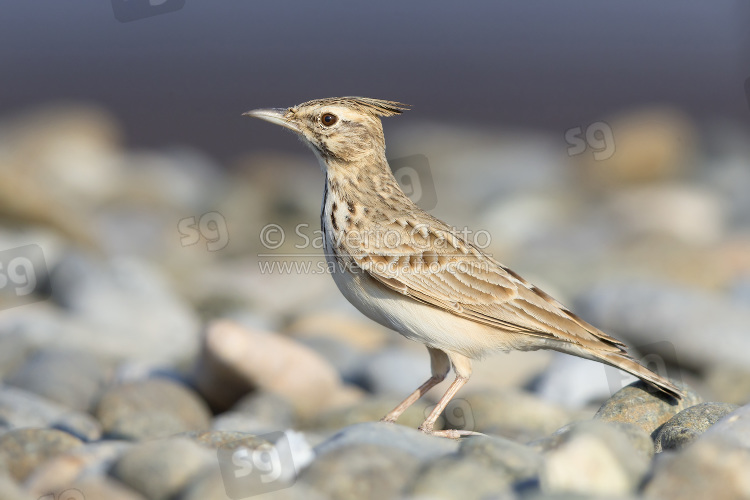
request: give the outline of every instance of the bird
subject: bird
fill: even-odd
[[[601,362],[629,372],[670,397],[680,399],[684,395],[672,382],[644,367],[628,354],[626,345],[583,320],[564,305],[474,245],[451,226],[421,209],[403,192],[389,167],[381,118],[403,114],[410,106],[399,102],[360,97],[314,99],[288,108],[269,108],[247,111],[244,115],[277,124],[296,133],[314,152],[326,177],[320,217],[325,258],[336,285],[345,298],[365,316],[427,347],[431,366],[430,378],[381,419],[393,424],[404,411],[454,370],[455,379],[419,428],[423,433],[456,439],[474,433],[470,430],[434,429],[437,418],[472,374],[472,361],[497,351],[549,349]]]

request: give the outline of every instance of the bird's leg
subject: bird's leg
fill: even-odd
[[[443,381],[446,377],[451,365],[448,356],[442,351],[427,346],[430,355],[432,376],[416,390],[385,416],[380,420],[389,423],[394,423],[400,416],[405,411],[427,392],[433,387]]]
[[[419,430],[427,434],[456,439],[462,436],[477,435],[483,434],[466,430],[449,429],[438,431],[433,430],[435,422],[455,395],[469,380],[471,373],[471,360],[464,356],[451,353],[449,355],[457,376],[436,406],[424,422],[420,425]]]

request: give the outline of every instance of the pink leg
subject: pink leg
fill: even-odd
[[[380,420],[384,422],[394,423],[400,416],[405,411],[434,386],[438,384],[444,380],[450,368],[450,361],[447,355],[442,351],[428,347],[429,355],[430,353],[432,375],[429,379],[397,406]]]

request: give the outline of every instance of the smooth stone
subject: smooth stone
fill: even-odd
[[[293,340],[275,333],[253,330],[236,323],[224,320],[212,323],[206,329],[200,359],[194,375],[197,388],[213,408],[220,411],[228,409],[243,395],[255,388],[277,394],[291,402],[301,414],[310,415],[328,407],[352,400],[353,394],[346,390],[336,370],[324,359],[312,350]]]
[[[454,403],[463,415],[462,420],[467,423],[467,429],[487,434],[497,435],[521,442],[526,442],[543,437],[550,434],[571,420],[570,412],[556,405],[545,401],[530,393],[509,389],[497,391],[484,391],[454,398]]]
[[[527,446],[503,438],[473,436],[462,439],[458,452],[438,458],[421,471],[410,489],[410,494],[417,498],[451,499],[460,498],[465,500],[490,498],[511,493],[516,486],[521,487],[521,483],[531,485],[535,484],[543,461],[542,456]]]
[[[58,430],[33,428],[24,428],[10,431],[0,436],[0,468],[7,469],[12,477],[17,481],[23,481],[31,474],[34,469],[46,461],[82,445],[82,441],[67,433]]]
[[[649,437],[645,436],[648,441],[648,451],[644,450],[642,446],[634,446],[633,439],[615,426],[597,422],[589,422],[584,425],[578,425],[570,432],[564,434],[562,442],[546,453],[544,464],[540,479],[542,491],[552,493],[572,493],[594,495],[624,495],[636,493],[639,485],[649,470],[653,448]]]
[[[251,447],[255,447],[259,444],[265,442],[262,437],[250,433],[235,431],[223,431],[212,430],[208,431],[191,431],[180,434],[177,436],[188,439],[202,446],[213,449],[226,448],[235,448],[243,446]]]
[[[232,411],[254,417],[258,420],[276,424],[277,427],[291,427],[294,423],[296,418],[294,405],[285,398],[277,394],[264,391],[254,391],[239,399],[232,408]]]
[[[179,493],[189,482],[193,476],[205,466],[216,460],[215,455],[208,450],[185,438],[172,438],[165,440],[160,440],[138,443],[126,451],[114,464],[111,470],[111,475],[142,494],[150,500],[170,498]]]
[[[78,321],[88,326],[85,330],[71,332],[66,338],[66,343],[73,348],[94,352],[105,358],[115,360],[136,359],[145,362],[173,366],[192,361],[199,350],[200,321],[192,308],[172,290],[167,278],[160,269],[149,263],[133,258],[116,258],[106,262],[100,262],[79,254],[72,254],[61,260],[51,274],[51,287],[54,299]]]
[[[685,393],[684,399],[676,400],[663,394],[641,381],[639,381],[622,389],[616,393],[601,406],[594,418],[608,422],[618,422],[634,424],[650,434],[679,412],[701,402],[700,396],[693,390],[684,384],[674,381]]]
[[[38,500],[147,500],[144,496],[128,487],[119,481],[107,476],[98,476],[75,481],[74,483],[56,490],[46,490],[47,495],[54,495],[49,497],[45,496],[41,496]]]
[[[631,424],[619,422],[605,422],[601,420],[585,420],[566,425],[549,436],[529,443],[530,447],[540,452],[547,452],[557,449],[573,437],[580,434],[593,434],[606,441],[612,433],[618,434],[621,438],[625,438],[643,459],[650,460],[655,454],[654,443],[650,435],[638,426]]]
[[[205,403],[189,388],[168,379],[152,379],[147,381],[113,386],[106,390],[99,403],[96,414],[102,424],[105,434],[111,438],[134,440],[139,440],[164,437],[185,431],[209,429],[211,425],[211,414]]]
[[[420,459],[413,453],[389,443],[357,442],[351,441],[347,443],[339,442],[337,446],[328,448],[300,475],[298,482],[307,485],[327,498],[334,500],[347,500],[351,499],[374,500],[399,497],[420,467]]]
[[[89,443],[63,453],[47,461],[39,467],[37,467],[25,481],[25,487],[39,496],[52,491],[64,491],[69,485],[84,479],[105,477],[113,463],[118,460],[133,444],[122,441],[101,441],[96,443]]]
[[[643,496],[648,499],[663,500],[734,500],[750,498],[750,451],[726,440],[709,438],[705,432],[702,437],[678,453],[672,452],[665,452],[659,455],[664,459],[657,461],[653,475],[643,490]]]
[[[207,467],[198,474],[175,500],[237,500],[238,496],[234,495],[230,498],[227,494],[225,480],[218,467]],[[310,485],[297,481],[290,485],[277,490],[267,492],[258,497],[264,500],[328,500],[328,497],[314,490]],[[253,491],[248,491],[245,498],[252,498]]]
[[[737,405],[726,403],[705,402],[691,407],[681,411],[657,429],[654,433],[655,448],[657,453],[666,450],[680,450],[691,443],[723,417],[737,409]]]
[[[708,429],[704,436],[708,438],[720,437],[732,442],[749,450],[750,450],[750,403],[739,408],[724,416]]]
[[[427,435],[416,429],[405,427],[401,425],[378,422],[369,422],[353,425],[345,428],[327,440],[315,447],[316,455],[321,456],[351,445],[376,445],[389,448],[393,448],[412,455],[421,461],[427,461],[443,455],[455,452],[459,446],[458,441]]]
[[[3,500],[47,500],[45,499],[40,499],[36,496],[29,493],[26,489],[21,487],[6,471],[0,469],[0,493],[2,496]]]
[[[101,426],[97,420],[87,413],[76,412],[59,405],[33,393],[14,387],[0,385],[0,434],[3,427],[7,430],[28,427],[46,427],[59,429],[75,436],[84,441],[94,441],[100,438],[102,433]]]
[[[83,411],[92,410],[108,379],[108,369],[102,361],[93,354],[81,351],[62,350],[52,348],[39,351],[5,379],[5,383],[37,394],[74,410]]]

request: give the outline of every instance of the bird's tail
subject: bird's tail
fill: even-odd
[[[674,398],[681,400],[684,396],[683,392],[678,387],[668,380],[643,366],[625,353],[604,352],[589,350],[590,355],[596,360],[623,370],[635,376],[648,383],[657,389]]]

